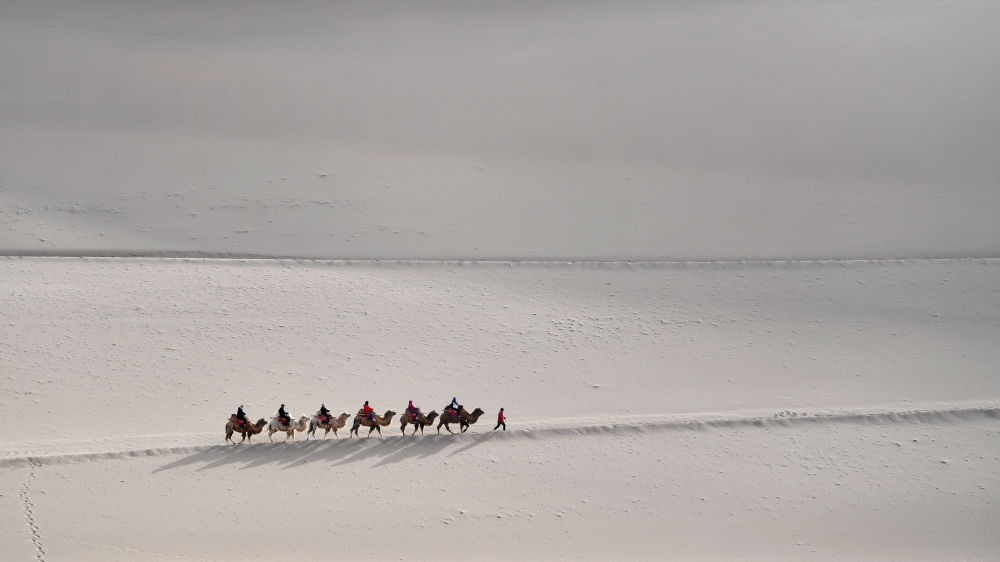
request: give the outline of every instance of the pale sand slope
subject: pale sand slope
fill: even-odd
[[[1000,545],[994,526],[998,513],[1000,419],[993,415],[929,416],[923,420],[882,417],[867,421],[702,428],[609,429],[593,432],[479,434],[222,446],[182,454],[139,458],[122,457],[0,470],[0,534],[6,559],[123,560],[415,559],[419,560],[662,559],[926,560],[993,559]]]
[[[999,3],[992,0],[830,2],[691,0],[496,2],[485,0],[448,1],[224,0],[197,3],[165,0],[4,0],[0,13],[0,249],[20,251],[200,251],[350,258],[574,257],[578,258],[921,257],[1000,256],[1000,138]]]
[[[135,259],[10,258],[0,261],[3,283],[0,370],[5,378],[0,407],[13,420],[0,445],[0,514],[4,552],[50,560],[190,558],[263,560],[282,554],[317,557],[518,559],[989,558],[1000,546],[990,523],[998,517],[998,365],[1000,261],[990,260],[690,264],[474,263],[372,263]],[[411,397],[427,410],[442,406],[454,394],[488,415],[463,436],[399,437],[395,423],[383,439],[312,442],[222,446],[223,419],[241,402],[253,417],[271,415],[281,401],[296,415],[326,405],[353,412],[364,401],[400,411]],[[507,407],[511,431],[505,436],[489,434],[497,407]],[[53,423],[57,410],[71,423]]]
[[[594,263],[325,262],[51,258],[0,260],[0,410],[7,416],[0,442],[0,558],[47,560],[408,558],[413,559],[987,559],[996,557],[1000,309],[1000,262],[989,259],[850,262]],[[14,0],[0,3],[0,249],[13,254],[240,254],[364,258],[580,258],[996,257],[1000,252],[1000,105],[996,2],[726,2],[449,2]],[[357,409],[365,400],[400,412],[410,398],[429,411],[453,397],[488,412],[469,434],[375,439],[223,446],[223,420],[242,402],[252,417],[270,416],[283,401],[293,414]],[[498,407],[507,407],[511,432],[488,435]]]
[[[14,258],[0,260],[3,297],[0,301],[0,372],[7,390],[0,399],[0,410],[17,419],[36,419],[62,410],[79,422],[66,427],[41,422],[26,432],[5,432],[0,443],[104,436],[92,425],[106,423],[108,415],[152,419],[151,425],[114,427],[114,437],[218,431],[220,417],[244,403],[251,417],[272,416],[281,402],[294,414],[313,413],[322,401],[335,411],[355,412],[368,399],[377,410],[402,410],[411,398],[426,410],[442,408],[454,395],[471,408],[482,406],[492,417],[501,405],[519,418],[595,414],[651,414],[760,409],[825,409],[848,406],[960,401],[1000,397],[1000,347],[1000,260],[692,264],[410,263],[351,265],[333,262]]]

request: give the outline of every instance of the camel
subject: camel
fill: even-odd
[[[241,443],[250,438],[255,434],[259,434],[266,424],[264,418],[260,418],[254,425],[244,425],[238,422],[235,413],[230,417],[225,427],[226,435],[226,442],[232,442],[236,444],[232,437],[234,433],[239,432],[242,436]]]
[[[451,433],[455,433],[450,430],[449,424],[454,423],[459,423],[461,433],[465,432],[471,424],[476,422],[480,416],[485,412],[481,409],[477,407],[471,414],[463,408],[459,411],[457,415],[451,410],[447,410],[440,416],[437,428],[438,434],[442,425]]]
[[[307,434],[307,438],[310,436],[314,437],[317,428],[321,428],[325,429],[324,438],[325,439],[330,431],[332,430],[337,438],[337,430],[345,427],[347,419],[351,416],[346,412],[342,412],[338,418],[333,418],[331,414],[329,423],[324,423],[322,422],[318,413],[312,417],[309,423],[309,428]]]
[[[269,426],[269,440],[273,442],[272,435],[277,432],[286,432],[286,440],[291,437],[294,441],[294,431],[306,431],[309,419],[308,416],[302,415],[299,419],[288,424],[286,424],[274,417],[273,416]]]
[[[376,429],[381,437],[381,426],[388,426],[391,422],[393,417],[396,413],[388,409],[383,416],[375,415],[375,419],[374,423],[364,415],[363,410],[359,410],[354,419],[353,425],[351,430],[351,434],[359,436],[358,430],[361,425],[369,427],[369,435]]]
[[[408,423],[414,426],[413,435],[419,429],[423,435],[424,426],[432,425],[434,420],[439,415],[436,411],[432,411],[428,414],[418,413],[414,420],[409,413],[404,413],[401,417],[401,433],[405,435],[405,428]]]

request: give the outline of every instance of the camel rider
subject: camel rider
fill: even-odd
[[[278,411],[277,415],[277,419],[282,422],[286,424],[290,424],[291,419],[287,412],[284,410],[285,405],[281,404]]]
[[[420,409],[415,406],[414,405],[411,399],[407,408],[407,411],[411,417],[415,421],[420,414]]]
[[[329,423],[330,419],[330,412],[325,406],[325,404],[321,404],[321,407],[319,411],[322,423]]]
[[[451,409],[457,415],[462,407],[458,402],[457,403],[456,397],[453,397],[451,402],[447,407],[446,405],[446,409]]]
[[[369,420],[374,422],[375,417],[375,413],[374,409],[370,406],[368,401],[365,401],[363,408],[363,412],[364,416],[368,418]]]
[[[244,425],[248,425],[249,423],[243,408],[243,405],[240,405],[237,410],[236,417],[239,422]]]

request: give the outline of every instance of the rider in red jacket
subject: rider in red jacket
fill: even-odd
[[[419,408],[414,405],[411,399],[407,408],[407,413],[410,415],[411,419],[416,419],[420,412]]]
[[[370,420],[374,421],[374,409],[370,406],[368,401],[365,401],[363,408],[363,414]]]

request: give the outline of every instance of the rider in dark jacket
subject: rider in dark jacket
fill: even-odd
[[[243,405],[240,405],[236,413],[236,418],[240,421],[245,425],[249,423],[243,408]]]
[[[325,406],[325,404],[321,404],[321,407],[319,411],[321,418],[322,423],[329,423],[330,419],[330,412]]]
[[[285,404],[281,404],[277,414],[277,418],[281,421],[286,424],[290,423],[291,419],[287,412],[286,412],[284,408]]]

